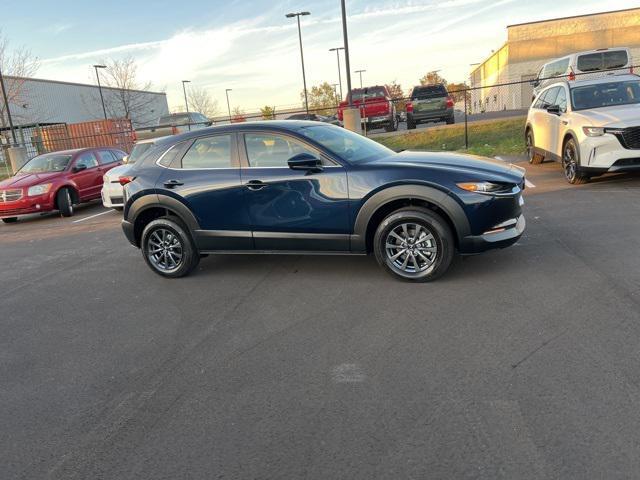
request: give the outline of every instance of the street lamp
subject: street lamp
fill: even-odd
[[[360,77],[360,88],[363,88],[362,73],[366,72],[368,70],[357,70],[353,73],[358,73]]]
[[[229,119],[230,124],[231,122],[231,114],[229,98],[229,92],[233,90],[231,89],[226,89],[225,91],[227,103],[228,109]]]
[[[341,101],[341,97],[339,101],[338,98],[338,93],[337,88],[339,84],[334,84],[336,83],[330,85],[332,85],[334,89],[334,95],[336,99],[336,100],[338,100],[337,104],[338,103]]]
[[[343,98],[342,85],[341,75],[340,60],[339,52],[340,50],[344,50],[344,47],[335,47],[337,48],[332,48],[328,50],[331,52],[335,51],[336,52],[338,68],[339,83],[340,89],[340,96],[341,100]]]
[[[303,84],[305,101],[305,105],[306,113],[309,114],[308,99],[307,94],[306,79],[304,62],[303,47],[302,42],[300,20],[300,16],[305,16],[310,15],[310,12],[305,11],[303,12],[291,13],[285,14],[286,18],[292,18],[296,17],[298,29],[300,49],[302,69],[303,79]]]
[[[93,65],[96,75],[101,101],[104,117],[105,120],[107,120],[107,116],[106,111],[103,94],[99,76],[98,69],[104,69],[108,68],[104,65],[98,64],[97,65]]]
[[[189,114],[188,99],[187,100],[186,87],[186,83],[191,83],[190,80],[182,80],[183,91],[185,104],[186,109],[186,113]],[[190,131],[190,127],[191,121],[189,115],[188,117],[188,131]]]

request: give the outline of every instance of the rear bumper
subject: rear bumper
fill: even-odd
[[[134,225],[130,222],[126,220],[123,220],[121,224],[124,234],[128,241],[134,246],[138,248],[140,247],[137,243],[135,238]]]
[[[481,253],[493,249],[505,248],[512,245],[518,241],[522,235],[526,227],[525,215],[521,215],[515,220],[515,224],[509,228],[502,230],[475,236],[468,236],[462,239],[459,247],[460,253],[465,255]]]
[[[452,118],[454,117],[454,113],[453,109],[449,109],[444,111],[441,110],[432,112],[411,112],[407,113],[407,118],[415,122],[427,121],[441,119]]]
[[[113,182],[105,183],[104,182],[101,194],[102,201],[104,206],[108,208],[118,207],[122,207],[124,205],[123,192],[123,187],[119,183]]]

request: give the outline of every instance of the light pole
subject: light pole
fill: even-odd
[[[339,51],[346,49],[343,47],[337,47],[329,49],[330,52],[334,51],[336,52],[338,68],[338,72],[340,91],[340,95],[341,101],[343,97],[342,84],[341,75],[340,60]]]
[[[357,70],[353,73],[358,73],[360,77],[360,88],[363,88],[362,73],[366,72],[368,70]]]
[[[104,117],[105,120],[107,120],[107,116],[106,111],[103,94],[100,79],[98,69],[104,69],[108,68],[104,65],[97,64],[99,65],[93,65],[96,75],[101,101]]]
[[[341,99],[341,97],[339,101],[338,98],[338,93],[337,88],[339,84],[332,84],[332,85],[334,89],[334,95],[336,99],[338,104],[340,103]]]
[[[14,145],[17,145],[17,141],[10,110],[10,107],[6,91],[3,74],[0,65],[0,88],[2,91],[4,101],[11,133]]]
[[[302,11],[304,12],[290,13],[286,14],[286,18],[291,18],[296,17],[298,29],[300,49],[302,69],[303,79],[303,83],[305,102],[305,109],[307,114],[309,113],[308,98],[307,94],[306,79],[304,62],[303,47],[302,42],[300,20],[300,16],[306,16],[311,14],[307,11]]]
[[[182,80],[182,83],[184,98],[186,110],[186,113],[189,114],[188,99],[187,100],[186,87],[186,83],[190,83],[190,80]],[[190,127],[191,121],[189,115],[187,115],[188,119],[188,131],[190,131]]]
[[[228,109],[229,121],[231,124],[231,114],[229,98],[229,92],[233,90],[231,89],[226,89],[225,91],[227,103]]]

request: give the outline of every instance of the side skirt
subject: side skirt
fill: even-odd
[[[201,254],[248,255],[258,254],[281,255],[302,255],[331,256],[365,256],[368,254],[361,252],[337,251],[315,251],[293,250],[200,250]]]

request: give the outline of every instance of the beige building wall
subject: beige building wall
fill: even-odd
[[[497,87],[489,87],[498,83],[518,82],[531,79],[545,63],[574,52],[600,48],[629,47],[635,64],[640,64],[640,8],[516,25],[507,27],[507,41],[504,46],[472,71],[470,81],[472,87],[484,87],[471,93],[471,108],[472,112],[527,108],[531,98],[532,87],[528,84]]]

